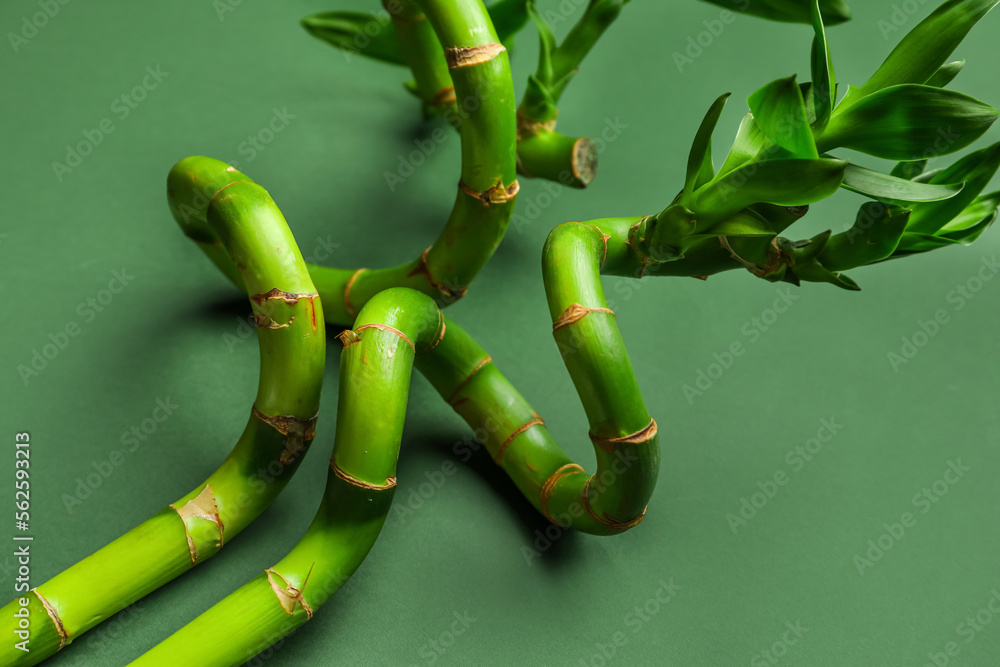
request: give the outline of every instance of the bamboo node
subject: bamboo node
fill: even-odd
[[[270,291],[252,296],[250,300],[261,306],[265,301],[282,299],[287,305],[295,305],[301,299],[307,299],[311,300],[318,297],[319,293],[294,293],[281,290],[275,286]]]
[[[356,328],[355,333],[359,332],[366,329],[375,329],[385,331],[393,334],[399,337],[403,340],[415,351],[415,345],[403,332],[393,327],[383,324],[373,323],[369,323]]]
[[[519,107],[516,116],[516,129],[518,141],[546,132],[551,132],[555,130],[557,123],[556,119],[541,121],[527,117]]]
[[[284,611],[289,615],[294,615],[297,606],[306,612],[307,621],[313,617],[313,610],[304,599],[302,591],[291,586],[286,578],[272,568],[268,568],[265,572],[270,585]],[[312,571],[311,567],[301,587],[304,588]],[[276,581],[274,577],[281,578],[281,585]]]
[[[281,415],[269,416],[264,414],[254,405],[251,412],[260,420],[276,430],[285,437],[283,449],[278,461],[285,466],[294,462],[309,445],[315,437],[315,431],[319,413],[308,419],[289,415]]]
[[[618,531],[624,531],[634,527],[643,521],[648,507],[644,507],[641,513],[636,517],[627,521],[621,521],[610,516],[603,511],[600,517],[592,507],[590,500],[589,491],[590,483],[593,479],[593,476],[588,480],[583,491],[585,509],[594,520],[601,524]]]
[[[614,316],[615,312],[607,308],[597,307],[585,307],[578,303],[574,303],[565,310],[553,324],[553,332],[577,322],[583,319],[592,312],[602,312]]]
[[[356,281],[367,268],[358,268],[348,280],[345,287],[343,300],[344,298],[345,309],[351,318],[357,318],[357,313],[351,300],[350,295],[352,289]]]
[[[397,477],[386,477],[386,484],[382,485],[371,483],[357,478],[349,474],[337,465],[333,459],[330,460],[330,466],[335,475],[343,481],[354,486],[365,489],[379,491],[389,490],[395,488],[397,484]]]
[[[59,636],[59,646],[57,650],[61,650],[64,646],[70,642],[70,637],[60,617],[56,608],[39,592],[37,588],[32,589],[32,591],[40,601],[53,624]]]
[[[456,69],[478,65],[490,61],[507,50],[501,43],[491,42],[469,47],[452,47],[445,50],[446,59],[449,69]]]
[[[354,330],[346,329],[336,336],[341,342],[345,348],[346,348],[361,341],[361,338]]]
[[[446,86],[439,90],[428,104],[431,106],[443,106],[457,102],[457,98],[454,86]]]
[[[442,310],[438,309],[438,321],[437,334],[431,344],[421,352],[426,353],[433,350],[443,341],[446,331],[446,324],[444,315]]]
[[[219,538],[215,547],[222,547],[224,542],[224,526],[220,516],[217,502],[210,485],[206,485],[204,489],[196,496],[180,507],[171,504],[170,508],[176,512],[184,523],[190,557],[193,564],[198,562],[197,546],[191,533],[191,519],[204,519],[217,525],[219,532]]]
[[[570,463],[562,466],[553,472],[543,485],[540,491],[540,510],[547,519],[554,524],[559,525],[551,515],[548,508],[549,503],[551,496],[555,489],[556,484],[564,477],[575,474],[585,473],[584,468],[578,464],[574,463]]]
[[[254,313],[254,319],[255,323],[258,328],[273,330],[278,329],[287,328],[294,322],[295,316],[292,316],[287,323],[282,324],[277,322],[265,313]]]
[[[658,434],[658,425],[654,419],[650,418],[649,424],[642,429],[632,434],[613,438],[606,438],[588,434],[593,443],[607,453],[612,453],[617,446],[627,444],[644,444],[652,440]]]
[[[545,422],[538,414],[533,412],[533,419],[520,426],[512,433],[506,439],[501,445],[495,457],[495,462],[500,466],[505,452],[515,438],[516,438],[532,427],[538,425],[544,426]]]
[[[455,400],[460,391],[465,387],[480,370],[492,361],[491,355],[487,355],[484,359],[482,359],[466,378],[457,386],[447,400],[447,403],[453,407],[453,408],[459,404]]]
[[[459,180],[459,188],[467,195],[482,202],[483,206],[498,205],[505,204],[513,200],[519,192],[520,187],[519,183],[516,179],[508,186],[504,186],[501,179],[497,179],[497,184],[483,192],[477,191],[469,186],[463,181]]]

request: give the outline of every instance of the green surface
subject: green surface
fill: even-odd
[[[1000,570],[1000,493],[994,333],[1000,323],[999,234],[993,229],[978,244],[853,272],[865,291],[855,295],[826,286],[778,287],[736,272],[701,281],[607,279],[606,286],[663,445],[660,481],[643,524],[613,539],[566,534],[526,558],[545,525],[481,450],[471,455],[465,426],[421,377],[412,389],[394,509],[370,557],[330,604],[272,654],[268,664],[565,664],[634,664],[707,665],[925,665],[990,665],[1000,648]],[[7,36],[1,48],[4,216],[0,224],[0,273],[8,290],[7,322],[0,331],[3,470],[13,471],[13,433],[29,430],[32,444],[32,584],[44,581],[142,521],[215,469],[237,439],[257,384],[258,362],[248,306],[176,227],[166,207],[164,181],[171,164],[192,153],[230,160],[269,190],[287,218],[306,259],[342,266],[377,266],[409,260],[436,236],[452,205],[460,166],[458,137],[418,128],[416,102],[401,89],[404,71],[337,52],[305,34],[297,19],[336,6],[317,2],[199,2],[161,4],[68,2],[15,54]],[[635,0],[602,40],[561,102],[560,131],[608,139],[596,182],[584,193],[526,180],[504,245],[463,300],[449,310],[536,408],[567,452],[593,467],[585,418],[551,337],[539,260],[545,235],[558,222],[659,212],[682,186],[689,143],[711,101],[727,90],[739,101],[770,80],[807,71],[811,28],[736,17],[680,72],[673,58],[721,15],[713,4]],[[296,479],[261,518],[211,560],[96,629],[51,660],[51,665],[119,665],[133,659],[284,555],[305,531],[322,494],[336,417],[337,356],[332,346],[316,441]],[[933,3],[924,3],[912,17],[888,0],[854,2],[854,21],[829,31],[839,79],[860,84]],[[958,87],[996,106],[1000,99],[995,46],[1000,14],[987,17],[955,54],[969,60]],[[844,192],[815,208],[795,236],[850,226],[861,197]],[[51,166],[106,118],[115,129],[60,182]],[[735,535],[726,518],[776,476],[785,483]],[[945,322],[910,361],[894,370],[888,357],[938,314]],[[913,519],[884,555],[861,575],[855,562],[907,512]],[[702,395],[686,398],[684,390],[739,342],[742,353]],[[517,91],[535,66],[535,37],[527,31],[512,54]],[[428,157],[393,193],[385,181],[421,138]],[[17,369],[50,342],[50,334],[66,343],[40,374],[22,381]],[[17,1],[0,6],[2,32],[18,31],[40,5]],[[167,74],[133,110],[114,101],[146,78],[148,66]],[[819,434],[825,418],[843,426],[809,461],[794,453]],[[0,551],[0,589],[15,597],[12,547]],[[745,107],[735,102],[723,114],[719,134],[733,135]],[[280,130],[261,151],[244,142],[271,123]],[[980,273],[991,278],[969,299],[956,290]],[[160,402],[177,407],[139,438]],[[0,502],[13,504],[12,472],[0,478]],[[953,485],[945,483],[950,461],[969,468]],[[128,283],[119,293],[102,292],[123,269]],[[64,493],[82,497],[67,510]]]

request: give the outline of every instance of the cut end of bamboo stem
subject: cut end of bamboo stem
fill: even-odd
[[[581,188],[585,188],[595,179],[598,165],[598,152],[595,144],[591,139],[584,137],[577,140],[573,145],[571,162],[573,175]]]

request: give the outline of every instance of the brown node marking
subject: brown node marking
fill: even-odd
[[[640,523],[644,519],[647,509],[645,506],[639,516],[627,521],[621,521],[610,516],[606,513],[602,513],[600,517],[593,509],[590,502],[589,492],[590,484],[595,476],[591,476],[586,483],[583,491],[585,508],[590,516],[596,521],[615,530],[623,531],[634,527]]]
[[[484,359],[482,359],[466,378],[457,386],[447,400],[447,403],[454,407],[458,405],[455,399],[460,391],[465,387],[480,370],[492,361],[491,355],[487,355]]]
[[[478,65],[490,61],[507,49],[500,43],[491,42],[485,44],[467,47],[452,47],[445,50],[446,59],[449,69],[456,69]]]
[[[440,292],[444,292],[446,288],[434,279],[429,270],[427,262],[427,255],[433,246],[432,246],[425,249],[422,253],[419,260],[418,266],[409,273],[406,277],[412,277],[418,275],[424,275],[432,288]]]
[[[336,336],[341,342],[345,348],[349,347],[361,341],[360,336],[354,331],[349,329],[343,331]]]
[[[282,575],[272,568],[268,568],[265,572],[270,585],[284,611],[289,615],[294,615],[297,605],[306,612],[307,620],[312,619],[313,611],[303,597],[303,591],[295,588],[289,584],[288,580]],[[303,590],[311,574],[312,567],[311,567],[302,585]],[[275,580],[275,576],[281,579],[282,585]]]
[[[519,141],[525,138],[536,136],[544,132],[551,132],[555,130],[557,124],[557,120],[553,119],[545,121],[540,121],[530,118],[523,113],[519,108],[516,115],[516,126],[517,138]]]
[[[467,195],[482,202],[483,206],[506,204],[515,198],[519,191],[520,187],[519,183],[516,179],[510,186],[505,187],[501,179],[497,179],[497,184],[483,192],[477,191],[460,180],[459,183],[459,188]]]
[[[719,236],[718,238],[721,247],[725,249],[729,253],[732,258],[743,266],[755,276],[762,277],[767,273],[766,269],[758,265],[743,258],[737,254],[730,244],[726,236]]]
[[[238,172],[238,170],[234,167],[232,165],[228,165],[226,169],[227,172]]]
[[[53,623],[59,637],[59,646],[57,650],[61,650],[69,641],[69,635],[65,628],[56,608],[39,592],[37,588],[33,588],[32,591],[40,601],[50,619]]]
[[[364,324],[353,331],[359,332],[365,329],[375,329],[385,331],[396,335],[409,344],[412,349],[416,352],[414,343],[401,331],[393,327],[383,324],[372,323],[368,324]]]
[[[366,271],[366,268],[358,268],[348,280],[345,287],[343,299],[348,314],[353,318],[357,318],[357,313],[350,298],[350,293],[352,288],[362,272]]]
[[[602,312],[614,316],[615,312],[607,308],[593,307],[585,307],[575,302],[565,310],[553,324],[553,330],[554,332],[562,328],[578,322],[593,312]]]
[[[278,462],[286,465],[296,460],[302,451],[306,449],[315,437],[315,431],[318,418],[318,413],[312,417],[307,419],[296,417],[292,415],[283,415],[269,416],[265,415],[254,405],[251,412],[259,419],[273,428],[285,437],[283,449]]]
[[[500,465],[505,452],[514,439],[525,432],[532,427],[538,425],[544,426],[544,420],[538,414],[533,412],[533,419],[522,425],[513,432],[507,438],[501,445],[495,457],[495,462]]]
[[[313,299],[318,297],[319,293],[294,293],[281,290],[276,287],[267,292],[255,295],[250,298],[260,307],[265,301],[282,299],[287,305],[294,305],[301,299]]]
[[[438,327],[437,329],[438,333],[430,345],[421,352],[425,353],[430,352],[438,346],[442,342],[446,332],[446,326],[444,314],[439,308],[438,310]]]
[[[223,191],[229,187],[238,183],[249,183],[253,184],[252,181],[241,179],[243,180],[238,180],[228,183],[221,188],[215,192],[210,201],[210,203],[214,201]],[[233,171],[237,171],[231,167],[230,167]],[[226,170],[229,171],[229,169]]]
[[[627,444],[643,444],[648,442],[656,436],[658,431],[658,426],[654,419],[650,417],[650,423],[642,429],[632,434],[624,436],[612,438],[605,438],[589,434],[589,436],[593,443],[607,453],[613,453],[616,446]]]
[[[351,485],[370,490],[382,491],[391,489],[397,486],[397,477],[386,477],[386,484],[382,485],[371,483],[357,478],[349,474],[342,469],[331,458],[330,465],[332,470],[337,477]]]
[[[694,278],[703,281],[707,281],[709,277],[710,276],[705,275],[703,276],[691,276]]]
[[[606,261],[608,252],[608,242],[611,237],[610,235],[605,233],[598,227],[594,225],[594,229],[600,234],[602,240],[603,246],[603,253],[601,261],[601,266],[603,266]]]
[[[558,468],[546,481],[543,485],[540,492],[540,507],[543,515],[553,523],[557,523],[550,514],[548,509],[549,501],[557,483],[564,477],[575,474],[585,473],[584,468],[578,464],[574,463],[569,463]]]
[[[287,328],[294,322],[295,316],[291,317],[288,323],[281,324],[277,322],[268,315],[264,313],[254,313],[254,319],[255,323],[258,328],[273,330],[276,329]]]
[[[640,259],[642,265],[638,277],[640,278],[644,277],[646,271],[650,265],[656,263],[655,260],[651,259],[641,252],[636,244],[636,236],[640,226],[653,216],[644,216],[634,225],[630,227],[629,231],[627,244],[635,253]]]
[[[224,545],[224,526],[220,516],[216,499],[210,485],[206,485],[204,489],[196,496],[179,508],[172,504],[170,506],[179,516],[184,524],[191,561],[195,565],[198,560],[197,548],[189,529],[188,519],[201,518],[215,523],[219,529],[219,540],[215,546],[220,547]]]
[[[438,91],[429,103],[432,106],[442,106],[457,102],[457,95],[453,86],[446,86]]]

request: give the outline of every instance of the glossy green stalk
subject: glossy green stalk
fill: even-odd
[[[327,487],[318,512],[302,540],[284,559],[227,597],[133,663],[138,666],[197,665],[201,667],[223,667],[242,664],[310,619],[320,606],[340,588],[364,560],[375,541],[386,518],[396,486],[396,467],[414,358],[436,344],[444,332],[444,319],[431,298],[412,290],[397,288],[383,292],[365,304],[352,330],[342,333],[341,370],[337,427]]]
[[[444,115],[452,123],[459,118],[455,115],[456,95],[443,50],[432,25],[426,20],[426,16],[414,0],[383,0],[383,4],[390,13],[403,58],[414,75],[413,91],[422,101],[427,112]]]
[[[294,473],[313,438],[325,359],[325,331],[322,307],[285,220],[265,190],[250,182],[234,182],[212,196],[206,222],[229,254],[251,299],[262,357],[259,386],[247,426],[228,458],[206,481],[155,516],[29,593],[30,653],[13,649],[16,600],[0,611],[0,631],[8,638],[0,649],[0,665],[32,665],[48,657],[92,627],[211,556],[256,518],[274,499]]]

